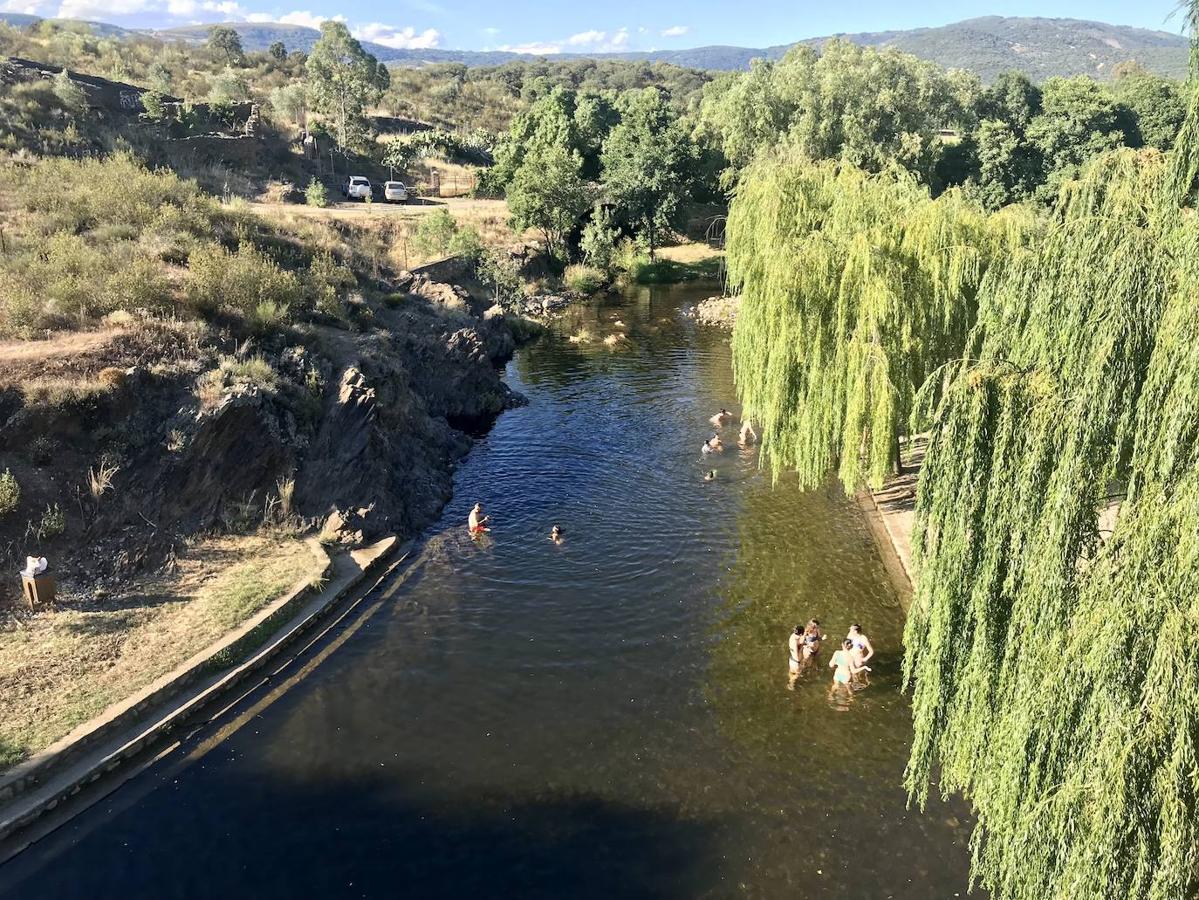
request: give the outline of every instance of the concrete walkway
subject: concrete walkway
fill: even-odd
[[[915,500],[917,481],[924,457],[925,447],[923,440],[918,439],[905,449],[905,470],[903,475],[888,479],[882,488],[876,491],[865,489],[859,493],[857,499],[879,546],[884,565],[895,587],[905,612],[909,609],[915,582],[911,542],[915,519]]]
[[[119,703],[0,778],[0,862],[25,846],[9,839],[80,792],[86,786],[146,751],[199,711],[228,696],[239,686],[297,644],[299,639],[351,594],[371,590],[405,560],[407,554],[396,548],[396,538],[389,537],[372,546],[329,558],[314,540],[313,549],[328,560],[322,585],[302,587],[273,603],[214,644],[134,696]]]

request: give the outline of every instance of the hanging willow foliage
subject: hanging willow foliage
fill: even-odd
[[[1199,509],[1199,232],[1193,212],[1180,208],[1194,187],[1197,113],[1193,94],[1191,111],[1173,156],[1125,150],[1099,160],[1063,192],[1047,232],[1031,254],[996,267],[980,293],[978,322],[935,410],[917,498],[917,589],[905,634],[907,683],[912,686],[915,738],[907,775],[908,790],[922,803],[934,768],[940,767],[942,792],[965,792],[979,815],[973,845],[975,875],[998,899],[1185,898],[1194,890],[1199,824]],[[1112,534],[1101,535],[1099,513],[1112,483],[1129,487]]]
[[[872,176],[848,166],[784,156],[762,160],[746,169],[728,217],[728,272],[744,298],[734,338],[734,369],[745,416],[761,424],[763,461],[775,471],[794,469],[805,486],[821,484],[832,467],[850,491],[865,479],[878,485],[893,467],[918,388],[934,370],[959,355],[975,318],[975,295],[988,268],[995,259],[1007,259],[1028,240],[1033,218],[1019,209],[988,217],[954,190],[934,200],[913,177],[898,170]]]
[[[1188,115],[1171,155],[1121,150],[1094,162],[1061,196],[1041,234],[1011,215],[986,220],[955,195],[932,201],[903,179],[785,160],[761,161],[746,172],[729,218],[730,267],[745,296],[734,340],[735,373],[747,412],[764,424],[764,459],[775,468],[795,468],[810,486],[835,467],[848,486],[884,474],[903,415],[930,437],[918,488],[915,544],[919,579],[906,630],[905,680],[913,693],[914,741],[906,777],[910,794],[922,804],[935,769],[944,793],[963,792],[974,805],[973,873],[1000,900],[1178,900],[1199,893],[1199,319],[1199,50],[1193,50]],[[1110,493],[1125,488],[1113,530],[1101,530]],[[1190,22],[1199,28],[1199,0],[1189,4]]]

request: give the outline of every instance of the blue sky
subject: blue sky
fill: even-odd
[[[799,0],[758,0],[744,5],[723,0],[692,0],[674,3],[614,0],[602,3],[564,3],[559,0],[526,0],[509,4],[492,0],[399,0],[386,4],[363,0],[0,0],[0,10],[100,20],[133,27],[155,27],[217,21],[277,21],[316,26],[325,18],[342,18],[359,37],[398,47],[436,47],[460,49],[509,49],[541,53],[683,48],[711,44],[761,47],[839,32],[875,31],[939,25],[978,15],[1073,17],[1178,32],[1181,20],[1169,18],[1176,0],[1085,0],[929,0],[920,4],[899,4],[891,0],[845,0],[838,2]]]

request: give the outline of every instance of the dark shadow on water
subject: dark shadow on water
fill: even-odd
[[[0,869],[0,896],[15,898],[258,898],[347,897],[492,898],[656,898],[697,896],[710,882],[697,866],[719,856],[714,824],[681,820],[674,812],[615,803],[587,794],[525,800],[495,796],[431,798],[417,775],[315,785],[230,783],[229,776],[245,770],[207,758],[201,778],[164,784],[138,804],[107,820],[102,817],[82,833],[59,832]],[[411,790],[427,799],[424,803],[409,799]]]

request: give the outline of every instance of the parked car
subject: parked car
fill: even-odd
[[[372,188],[371,184],[367,178],[359,176],[349,176],[343,183],[341,188],[343,196],[347,199],[353,199],[366,200],[372,197]]]
[[[385,201],[390,202],[398,202],[402,203],[407,201],[409,194],[407,187],[402,182],[396,181],[387,181],[384,185],[383,193]]]

